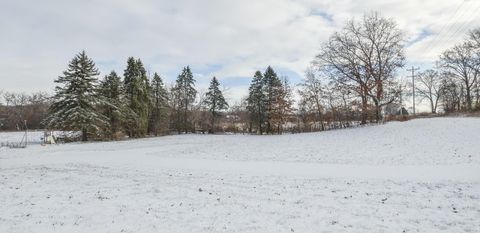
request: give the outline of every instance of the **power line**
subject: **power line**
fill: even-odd
[[[480,5],[473,10],[469,16],[470,17],[466,20],[464,24],[458,27],[457,28],[446,40],[446,42],[447,42],[455,38],[455,36],[459,34],[460,33],[464,34],[465,29],[469,29],[467,28],[472,25],[469,23],[471,22],[478,17],[478,10],[480,10]]]
[[[452,29],[453,25],[454,24],[444,24],[443,25],[441,28],[431,41],[432,41],[432,43],[428,43],[424,49],[422,50],[427,51],[428,51],[433,47],[435,47],[432,45],[436,43],[434,42],[438,42],[439,35],[441,35],[447,27],[447,25],[450,26],[447,28]],[[457,15],[459,11],[466,1],[467,0],[463,0],[459,6],[458,4],[458,6],[452,15],[451,20],[452,21],[454,21],[457,16],[458,18],[458,15]],[[447,30],[447,32],[449,31],[451,30]]]
[[[437,47],[444,42],[448,44],[460,33],[464,33],[465,30],[470,26],[472,21],[478,17],[477,13],[480,9],[480,5],[479,5],[471,11],[464,10],[460,11],[465,2],[469,0],[464,0],[456,9],[454,14],[452,15],[452,19],[449,21],[455,21],[460,15],[460,19],[463,18],[465,19],[460,21],[463,23],[457,24],[453,23],[449,24],[449,27],[447,28],[447,24],[444,24],[441,30],[435,36],[429,44],[428,42],[427,46],[423,50],[423,54],[428,54],[433,49]],[[443,29],[447,29],[445,37],[439,37],[442,33]],[[466,14],[467,13],[466,17],[462,17]],[[461,13],[457,15],[458,11]],[[466,8],[469,9],[471,8]]]

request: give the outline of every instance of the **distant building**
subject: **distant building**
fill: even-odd
[[[384,106],[382,112],[384,116],[396,116],[409,115],[409,113],[404,107],[397,103],[391,103]]]

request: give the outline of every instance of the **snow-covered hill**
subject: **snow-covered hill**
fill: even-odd
[[[117,142],[71,144],[47,146],[34,145],[22,150],[0,149],[0,232],[418,232],[480,232],[480,118],[434,118],[390,123],[383,125],[316,133],[267,136],[237,135],[183,135]]]

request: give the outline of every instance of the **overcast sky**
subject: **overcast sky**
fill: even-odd
[[[460,41],[468,30],[479,26],[480,0],[379,1],[365,0],[360,1],[346,0],[318,1],[262,0],[159,0],[155,1],[111,0],[80,0],[76,1],[58,0],[3,0],[0,7],[0,89],[7,91],[53,91],[54,81],[67,66],[68,61],[79,51],[84,50],[96,63],[103,75],[113,69],[122,75],[128,56],[140,57],[150,73],[157,72],[169,83],[173,82],[183,66],[190,65],[200,88],[205,88],[212,76],[216,76],[229,90],[227,94],[231,102],[246,94],[251,77],[256,69],[264,70],[270,64],[281,75],[287,76],[296,84],[322,43],[335,31],[340,30],[346,20],[361,17],[365,12],[378,11],[382,16],[394,18],[406,36],[406,51],[408,66],[415,65],[424,69],[431,66],[442,50]],[[403,70],[398,75],[406,75]]]

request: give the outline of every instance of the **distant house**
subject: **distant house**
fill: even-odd
[[[391,103],[384,106],[382,112],[384,116],[394,116],[409,115],[408,111],[402,106],[400,104],[396,103]]]

